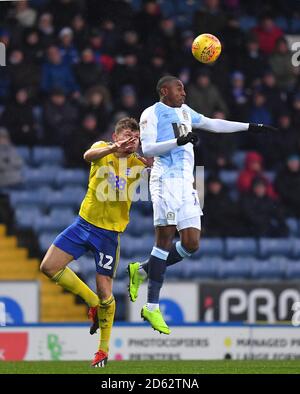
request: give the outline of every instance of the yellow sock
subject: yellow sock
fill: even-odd
[[[100,338],[99,349],[108,353],[112,327],[114,319],[116,304],[112,294],[107,300],[101,301],[98,310],[98,314],[100,333]]]
[[[99,303],[99,299],[97,295],[69,268],[67,267],[59,271],[54,275],[51,279],[65,289],[73,293],[74,294],[78,295],[91,307],[97,306]]]

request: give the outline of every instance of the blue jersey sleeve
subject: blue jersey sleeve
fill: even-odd
[[[202,115],[195,111],[191,108],[188,106],[186,106],[190,114],[191,118],[192,127],[196,127],[200,125],[203,115]]]

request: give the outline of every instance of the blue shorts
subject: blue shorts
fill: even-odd
[[[115,276],[119,260],[119,233],[94,226],[79,216],[78,216],[76,220],[60,234],[56,238],[53,242],[54,245],[69,254],[73,256],[75,260],[89,251],[92,251],[94,255],[97,273],[111,277]]]

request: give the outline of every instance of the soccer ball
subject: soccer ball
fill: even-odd
[[[192,46],[192,53],[195,58],[202,63],[211,63],[217,60],[221,52],[221,44],[218,38],[211,34],[206,33],[198,36],[194,39]]]

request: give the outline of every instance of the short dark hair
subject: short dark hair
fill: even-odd
[[[175,80],[180,80],[176,76],[168,75],[159,79],[158,84],[157,82],[156,90],[159,96],[160,96],[160,91],[162,87],[168,83]]]
[[[121,132],[122,130],[126,129],[130,129],[133,131],[139,131],[139,125],[137,121],[133,118],[127,117],[120,119],[117,123],[115,127],[115,131],[117,134]]]

